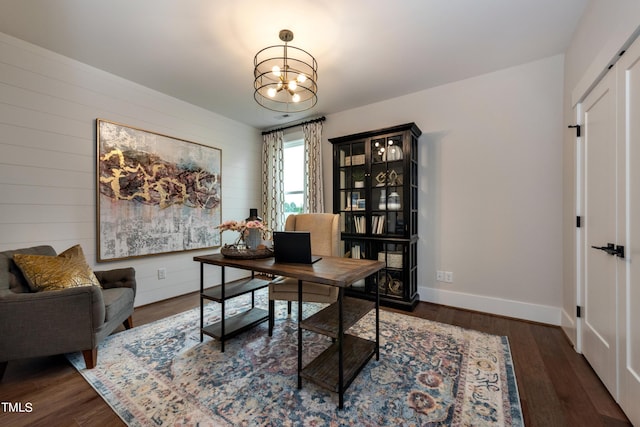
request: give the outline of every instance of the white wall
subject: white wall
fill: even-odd
[[[563,55],[549,58],[337,114],[328,115],[323,134],[324,139],[415,121],[423,133],[420,140],[419,294],[422,300],[559,325],[562,293],[562,131]],[[331,182],[331,144],[326,141],[324,148],[327,207],[332,207]],[[435,282],[435,270],[453,271],[454,282],[450,284]]]
[[[578,27],[566,52],[565,61],[563,114],[565,125],[577,123],[574,106],[579,97],[585,95],[589,87],[595,84],[600,76],[616,58],[621,48],[637,35],[640,26],[640,2],[636,0],[592,0],[581,17]],[[579,305],[578,290],[579,276],[576,271],[577,265],[576,249],[579,232],[575,226],[575,218],[578,213],[576,186],[576,133],[565,129],[563,143],[563,188],[564,192],[563,209],[563,241],[564,265],[562,326],[572,342],[577,343],[576,318],[576,305]]]
[[[197,290],[199,285],[199,265],[192,260],[193,256],[213,252],[208,250],[139,258],[129,260],[96,264],[95,154],[96,150],[95,119],[101,118],[216,147],[222,149],[222,219],[246,218],[251,207],[260,207],[260,174],[261,136],[258,130],[11,37],[0,32],[0,251],[49,243],[59,252],[77,243],[81,244],[93,269],[106,269],[128,266],[136,267],[138,287],[136,306]],[[167,268],[167,280],[158,280],[156,270],[161,267]],[[217,283],[219,274],[211,270],[207,275],[208,283]],[[223,236],[223,240],[228,242],[233,236]]]

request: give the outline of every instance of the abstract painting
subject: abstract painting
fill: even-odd
[[[104,120],[97,118],[97,231],[98,261],[107,261],[159,254],[208,248],[220,246],[220,231],[214,227],[221,223],[221,150],[208,146]]]

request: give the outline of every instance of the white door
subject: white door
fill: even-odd
[[[585,243],[584,254],[585,258],[583,304],[582,350],[584,355],[613,396],[617,397],[616,365],[617,351],[617,291],[616,266],[619,258],[595,247],[606,248],[608,244],[616,244],[616,208],[617,204],[616,191],[616,101],[615,72],[609,72],[599,84],[592,90],[583,103],[583,133],[585,163],[584,180],[584,204]]]
[[[619,275],[620,315],[618,319],[620,340],[619,365],[619,404],[634,425],[640,426],[640,41],[636,41],[626,52],[616,66],[618,88],[617,92],[618,102],[618,152],[626,159],[624,163],[618,162],[618,168],[625,172],[619,176],[619,186],[621,190],[621,213],[618,217],[621,239],[626,249],[625,261],[619,263]]]

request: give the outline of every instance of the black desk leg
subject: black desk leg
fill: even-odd
[[[255,306],[255,291],[252,291],[251,294],[251,308],[254,308]],[[255,277],[255,273],[253,270],[251,273],[251,279],[253,280]]]
[[[380,357],[379,345],[380,341],[379,337],[380,333],[379,322],[379,308],[380,304],[379,295],[379,288],[378,284],[380,280],[380,272],[378,272],[378,280],[376,284],[376,297],[375,308],[376,318],[375,322],[376,330],[376,346],[375,348],[376,360],[379,361]]]
[[[303,344],[302,339],[302,329],[301,325],[302,317],[302,280],[298,280],[298,389],[302,389],[302,379],[301,375],[302,367],[302,348]]]
[[[201,262],[200,265],[200,342],[204,341],[203,340],[204,317],[204,300],[202,296],[204,288],[204,263]]]
[[[339,311],[338,336],[339,365],[339,382],[338,386],[339,398],[339,409],[343,409],[344,401],[344,353],[343,355],[344,348],[343,311],[344,287],[339,287],[338,304]]]
[[[221,343],[221,352],[224,352],[225,348],[225,267],[222,265],[221,272],[221,330],[220,339]]]

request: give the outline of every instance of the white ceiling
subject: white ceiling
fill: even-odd
[[[275,1],[233,0],[0,0],[0,31],[252,126],[265,129],[305,118],[334,113],[562,53],[567,47],[588,0],[283,0]],[[284,28],[293,30],[295,37],[291,45],[307,50],[318,60],[318,104],[311,110],[286,117],[258,106],[253,97],[253,58],[257,51],[267,46],[281,43],[277,33]]]

